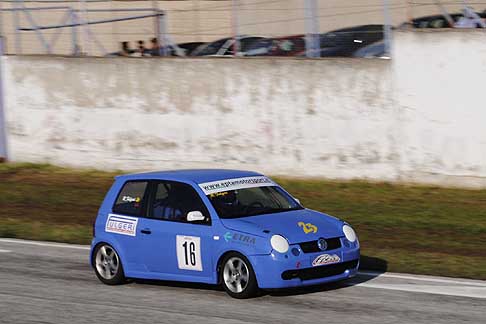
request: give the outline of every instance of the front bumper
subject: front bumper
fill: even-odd
[[[270,289],[294,287],[313,285],[342,280],[352,277],[357,273],[359,265],[360,251],[358,241],[354,244],[348,245],[334,250],[317,252],[313,253],[303,253],[298,244],[290,245],[289,252],[282,254],[274,251],[269,255],[258,255],[249,257],[254,269],[257,279],[259,287],[265,289]],[[313,266],[312,262],[322,254],[337,255],[341,260],[337,263],[317,266]],[[299,250],[299,254],[295,255],[296,249]]]

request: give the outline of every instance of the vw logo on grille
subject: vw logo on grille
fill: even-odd
[[[319,238],[317,242],[317,244],[319,248],[321,251],[325,251],[327,248],[327,243],[325,239],[323,238]]]

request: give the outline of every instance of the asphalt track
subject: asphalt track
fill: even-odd
[[[257,298],[248,300],[235,300],[213,286],[159,282],[136,282],[120,286],[105,286],[98,281],[88,263],[88,247],[83,246],[5,239],[0,239],[0,323],[185,323],[351,323],[486,323],[486,282],[482,281],[387,273],[383,274],[363,273],[350,281],[307,289],[271,292]]]

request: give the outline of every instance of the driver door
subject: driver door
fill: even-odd
[[[195,278],[208,278],[212,276],[213,269],[212,258],[210,254],[212,250],[213,236],[210,216],[208,211],[195,189],[189,184],[173,181],[153,181],[150,186],[151,194],[148,205],[148,217],[145,223],[143,242],[145,254],[144,263],[148,271],[162,274],[169,280],[198,280]],[[187,214],[192,211],[199,211],[205,216],[204,220],[192,222],[187,221]]]

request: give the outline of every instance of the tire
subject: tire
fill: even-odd
[[[254,297],[258,295],[259,290],[256,276],[252,267],[251,264],[246,257],[241,254],[234,252],[232,252],[226,255],[221,264],[220,279],[224,289],[232,298],[243,299]]]
[[[110,245],[106,243],[102,243],[97,246],[94,253],[92,262],[96,275],[101,282],[108,285],[117,285],[125,283],[126,281],[122,264],[121,260],[118,254],[114,248]]]

